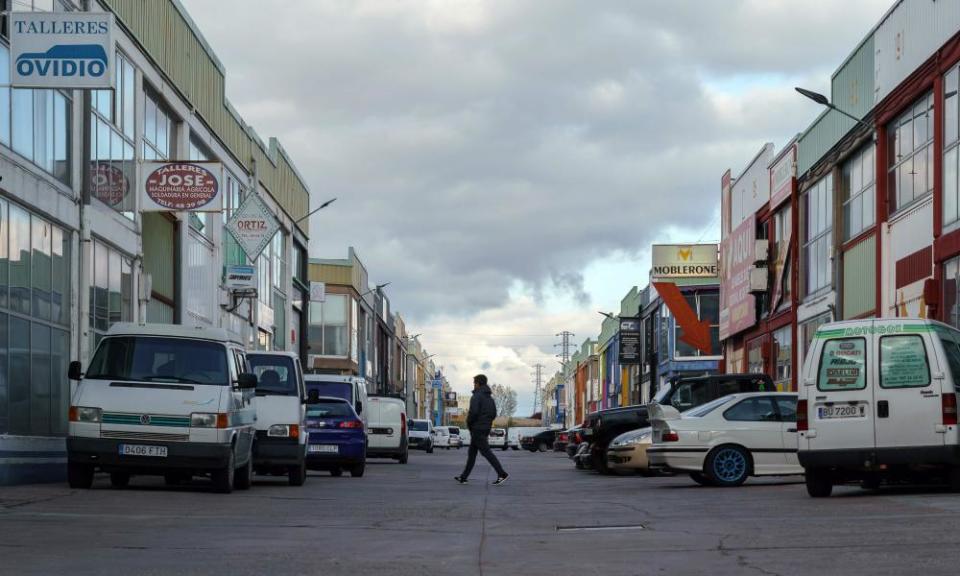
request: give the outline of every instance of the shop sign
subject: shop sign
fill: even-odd
[[[793,181],[795,173],[795,156],[796,146],[791,146],[787,152],[774,164],[770,171],[771,189],[771,193],[769,206],[771,211],[775,209],[791,197],[793,186]]]
[[[618,360],[620,365],[636,365],[642,363],[641,336],[641,320],[633,318],[621,318],[620,323]]]
[[[121,169],[109,163],[93,162],[90,173],[91,189],[93,196],[112,207],[117,207],[122,203],[129,191],[129,180]]]
[[[249,194],[224,227],[232,234],[246,254],[252,260],[256,260],[279,229],[281,225],[256,192]]]
[[[442,389],[442,385],[443,383],[442,379],[433,379],[432,382],[432,388],[437,389]]]
[[[222,209],[222,181],[223,175],[222,164],[215,162],[144,162],[142,166],[141,211],[164,211],[217,212]]]
[[[720,284],[721,300],[720,323],[719,331],[721,340],[726,340],[729,336],[740,332],[754,325],[756,321],[755,297],[750,293],[750,270],[755,261],[756,235],[756,217],[752,215],[743,222],[721,243],[722,265]]]
[[[717,244],[694,244],[692,245],[653,245],[651,276],[653,280],[659,280],[683,278],[716,278],[719,273]]]
[[[16,88],[99,89],[113,89],[113,62],[115,50],[113,33],[114,19],[111,12],[93,13],[65,12],[9,12],[10,63],[10,84]]]
[[[256,267],[244,265],[225,266],[224,283],[224,287],[229,290],[248,290],[257,288],[256,275]]]

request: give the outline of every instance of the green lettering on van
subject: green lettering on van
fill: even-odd
[[[891,324],[883,324],[871,326],[859,326],[847,328],[831,329],[821,329],[817,331],[814,337],[816,339],[826,339],[842,337],[863,336],[876,334],[879,335],[885,335],[905,333],[917,334],[922,333],[929,333],[933,331],[933,326],[928,324],[910,324],[895,323]]]

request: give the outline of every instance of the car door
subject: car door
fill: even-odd
[[[786,467],[786,471],[799,472],[799,462],[797,457],[798,441],[798,434],[796,421],[797,411],[797,396],[776,396],[775,401],[781,426],[782,453],[782,465]]]
[[[804,436],[806,443],[805,449],[820,450],[872,449],[875,445],[874,414],[874,386],[875,372],[872,361],[875,356],[874,339],[868,335],[872,329],[872,322],[865,322],[854,327],[818,331],[814,342],[813,357],[804,378],[804,395],[808,400],[808,429]]]
[[[945,375],[933,350],[932,329],[928,324],[901,324],[903,332],[891,333],[881,328],[875,336],[877,344],[879,371],[876,390],[876,409],[875,413],[876,443],[881,463],[883,450],[910,447],[943,446],[945,441],[942,424],[941,386]]]
[[[782,425],[772,396],[748,396],[724,411],[723,417],[726,421],[725,430],[721,431],[717,444],[724,443],[740,444],[750,451],[754,465],[754,473],[759,474],[775,472],[783,467],[784,462],[783,453]]]
[[[248,389],[242,390],[234,383],[230,386],[232,397],[231,403],[233,414],[231,420],[238,427],[239,439],[238,446],[243,452],[251,448],[255,435],[256,407],[254,402],[256,393],[255,389]],[[232,352],[236,357],[237,373],[250,373],[250,367],[246,360],[245,351],[236,347]]]

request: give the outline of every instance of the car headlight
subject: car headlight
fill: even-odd
[[[191,427],[202,428],[216,428],[218,423],[218,414],[214,413],[191,413]]]
[[[102,416],[102,408],[86,407],[72,406],[69,411],[70,421],[76,422],[93,423],[97,423],[101,422]]]
[[[294,425],[276,424],[270,426],[267,432],[267,436],[270,437],[297,438],[299,435],[299,425]]]
[[[649,443],[652,435],[652,433],[647,433],[636,437],[627,442],[627,444],[632,445],[638,445],[642,444]]]

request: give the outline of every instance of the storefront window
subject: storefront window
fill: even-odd
[[[832,280],[831,258],[833,210],[833,175],[827,175],[804,193],[804,202],[806,221],[806,233],[804,247],[804,254],[807,294],[812,294],[829,286]]]
[[[781,278],[782,283],[780,287],[779,302],[772,304],[777,307],[791,301],[792,284],[789,272],[788,251],[792,235],[792,210],[789,204],[774,214],[774,222],[773,267],[774,276],[772,281],[776,282],[777,278]]]
[[[929,194],[933,189],[933,95],[928,93],[887,127],[888,165],[888,198],[892,213]]]
[[[850,240],[873,225],[875,218],[874,184],[875,178],[875,156],[874,147],[871,143],[850,158],[843,166],[841,192],[843,200],[844,240]]]
[[[719,341],[719,294],[713,290],[712,292],[699,292],[686,294],[685,296],[689,305],[695,310],[700,321],[709,321],[710,325],[711,347],[710,353],[706,353],[681,340],[684,333],[682,327],[676,325],[675,357],[680,358],[689,357],[718,356],[722,353]]]
[[[763,339],[759,338],[748,343],[748,353],[747,358],[748,362],[747,371],[750,373],[762,374],[766,372],[763,359]]]
[[[944,140],[943,149],[943,221],[944,225],[951,224],[960,220],[960,161],[960,105],[960,96],[957,91],[960,87],[960,67],[956,67],[945,75],[944,88]]]
[[[327,294],[326,299],[323,303],[315,302],[310,307],[308,336],[311,353],[326,356],[347,357],[348,353],[347,338],[349,326],[347,320],[349,296],[337,294]]]
[[[778,330],[773,333],[774,350],[776,365],[776,371],[774,377],[775,383],[779,391],[790,391],[792,383],[792,340],[791,327],[787,326]]]

